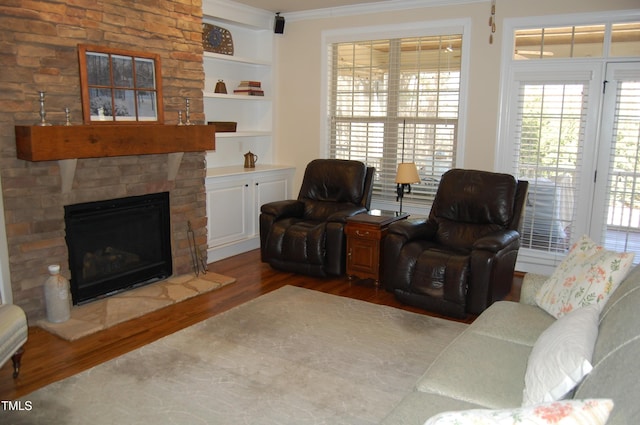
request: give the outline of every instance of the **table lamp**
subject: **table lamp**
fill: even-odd
[[[396,201],[400,200],[400,208],[399,213],[402,214],[402,204],[403,198],[405,193],[411,193],[411,184],[418,183],[420,182],[420,178],[418,172],[417,167],[415,163],[400,163],[398,166],[395,182],[397,183],[397,196]]]

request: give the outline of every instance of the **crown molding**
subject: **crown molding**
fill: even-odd
[[[253,7],[229,0],[203,0],[202,3],[203,18],[210,17],[244,25],[245,26],[263,29],[273,29],[274,13],[266,10]]]
[[[489,3],[491,0],[390,0],[379,2],[329,8],[325,8],[306,11],[287,13],[282,15],[289,21],[295,21],[338,17],[387,12],[433,7],[452,6],[463,4],[482,3]]]

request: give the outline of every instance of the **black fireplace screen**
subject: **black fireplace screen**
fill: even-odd
[[[168,192],[65,206],[66,240],[68,248],[71,277],[70,284],[74,304],[79,304],[114,293],[169,277],[172,273],[170,216]]]

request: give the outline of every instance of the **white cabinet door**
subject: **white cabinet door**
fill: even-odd
[[[254,208],[251,202],[249,180],[241,179],[207,185],[208,244],[211,248],[245,239],[253,233],[253,224],[249,217]]]

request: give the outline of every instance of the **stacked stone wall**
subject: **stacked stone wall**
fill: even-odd
[[[42,285],[46,277],[48,264],[60,263],[63,274],[70,278],[65,238],[64,205],[166,191],[170,191],[173,262],[176,275],[192,272],[186,224],[191,223],[199,248],[206,252],[205,153],[185,153],[175,180],[168,180],[168,155],[141,155],[107,158],[79,159],[71,192],[62,193],[60,168],[57,161],[32,162],[16,159],[15,125],[33,125],[39,122],[39,91],[45,91],[46,121],[59,125],[65,122],[64,108],[69,108],[72,125],[83,125],[77,45],[87,44],[156,54],[160,55],[165,124],[177,124],[179,110],[184,110],[186,98],[190,98],[191,122],[204,122],[202,95],[204,76],[202,60],[202,5],[200,0],[66,0],[6,0],[0,6],[0,169],[9,258],[9,269],[14,303],[24,308],[30,320],[44,317],[45,309]]]

